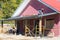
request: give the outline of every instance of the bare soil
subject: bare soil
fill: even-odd
[[[0,40],[60,40],[60,37],[29,37],[20,35],[16,35],[8,34],[0,34]]]

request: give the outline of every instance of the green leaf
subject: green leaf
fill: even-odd
[[[0,14],[0,20],[1,18],[4,19],[11,17],[11,16],[19,5],[23,0],[0,0],[0,9],[2,9],[0,12],[1,16]]]

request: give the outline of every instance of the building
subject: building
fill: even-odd
[[[44,36],[47,36],[51,34],[51,33],[55,36],[59,36],[60,34],[60,4],[59,6],[60,2],[60,1],[52,0],[53,1],[50,0],[46,1],[48,0],[24,0],[24,2],[20,5],[12,16],[12,17],[8,19],[10,20],[16,20],[17,28],[17,33],[20,34],[24,35],[37,36],[42,36],[40,35]]]

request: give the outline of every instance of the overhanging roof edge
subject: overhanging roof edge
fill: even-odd
[[[54,10],[58,13],[60,13],[60,12],[51,6],[41,0],[37,0],[40,2],[53,10]]]
[[[18,20],[24,19],[28,19],[39,18],[45,16],[54,15],[55,14],[59,14],[55,12],[52,12],[54,13],[50,13],[41,15],[34,15],[30,16],[20,17],[16,17],[5,19],[8,20],[17,20],[20,19]]]

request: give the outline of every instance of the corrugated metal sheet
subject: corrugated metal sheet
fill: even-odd
[[[60,12],[60,0],[41,0],[44,2],[53,8],[54,8],[58,11]]]
[[[36,0],[31,0],[30,2],[20,15],[21,16],[27,16],[38,15],[39,14],[39,10],[41,10],[42,11],[43,9],[43,14],[47,13],[45,14],[56,12],[45,5],[40,2]]]

